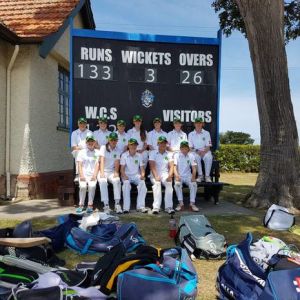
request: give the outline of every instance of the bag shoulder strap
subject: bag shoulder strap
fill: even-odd
[[[181,229],[185,226],[187,225],[184,223],[180,225],[178,229],[174,238],[175,243],[178,247],[180,244],[180,240],[179,238]]]

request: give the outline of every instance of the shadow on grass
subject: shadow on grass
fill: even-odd
[[[224,187],[221,193],[221,199],[232,202],[238,204],[242,204],[246,197],[252,192],[253,186],[249,185],[235,185],[229,184],[231,185],[224,186]]]

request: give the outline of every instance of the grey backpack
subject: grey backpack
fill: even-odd
[[[214,230],[211,225],[207,218],[203,215],[190,215],[188,216],[181,216],[177,233],[175,238],[175,242],[182,247],[186,249],[191,256],[193,255],[198,258],[215,259],[219,259],[226,256],[226,244],[225,237]]]

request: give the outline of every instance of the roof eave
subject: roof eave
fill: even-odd
[[[47,36],[39,37],[21,37],[17,35],[12,31],[0,22],[0,38],[12,44],[37,44],[42,43],[47,40],[52,36],[54,36],[58,39],[65,30],[69,23],[70,18],[73,18],[75,14],[76,14],[80,11],[82,13],[83,17],[84,26],[88,29],[95,29],[96,27],[91,6],[90,0],[81,0],[78,5],[71,13],[66,19],[61,27],[58,31],[51,34]],[[55,40],[55,38],[51,41]]]
[[[20,38],[14,33],[7,28],[7,27],[0,23],[0,37],[5,40],[11,43],[15,44],[19,42]]]
[[[58,31],[51,34],[45,38],[44,38],[42,43],[39,48],[39,53],[42,58],[46,58],[47,56],[55,45],[66,29],[73,21],[73,19],[78,13],[82,11],[82,9],[87,2],[89,2],[89,0],[80,0],[76,7],[75,7],[69,15],[64,21],[62,25],[58,30]]]

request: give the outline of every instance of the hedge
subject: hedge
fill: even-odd
[[[220,161],[220,165],[221,171],[228,172],[234,171],[251,172],[259,172],[260,156],[260,145],[243,145],[227,144],[229,145],[222,144],[216,152],[215,150],[215,158]]]

